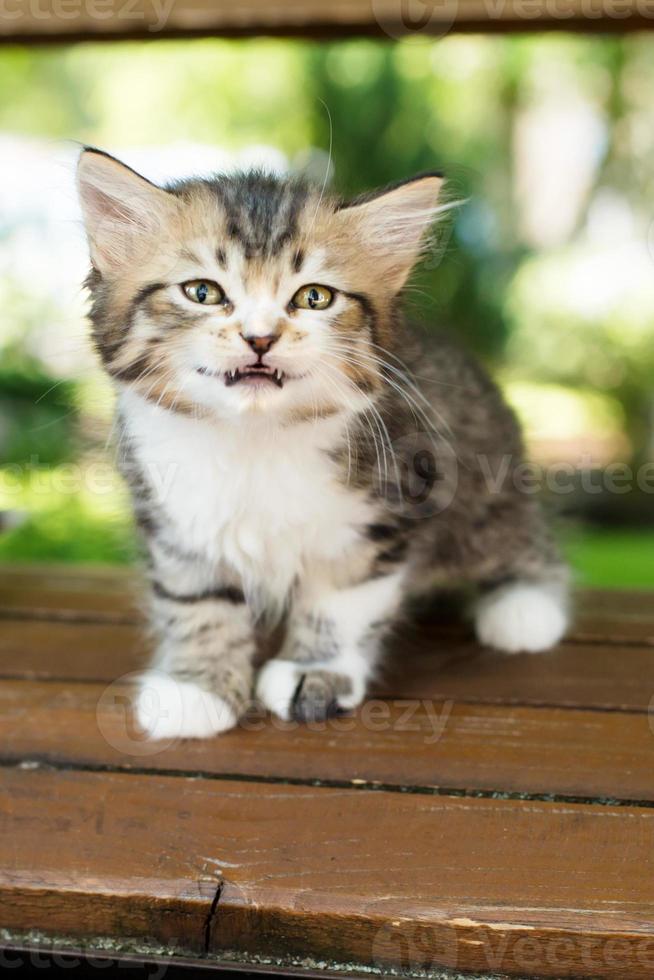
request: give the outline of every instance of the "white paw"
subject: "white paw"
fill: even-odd
[[[559,642],[567,629],[567,618],[564,598],[555,590],[543,586],[523,584],[511,585],[497,589],[479,600],[475,613],[475,622],[478,639],[483,644],[508,653],[527,652],[531,653],[546,650]]]
[[[364,666],[350,661],[346,670],[341,659],[323,663],[301,663],[280,659],[272,659],[259,672],[256,690],[257,696],[266,709],[284,720],[308,720],[306,700],[309,686],[302,695],[304,685],[310,685],[316,696],[315,712],[308,711],[316,721],[318,716],[328,717],[333,708],[349,711],[359,705],[365,697],[367,671]]]
[[[162,672],[151,671],[142,676],[135,704],[136,721],[141,729],[152,739],[205,738],[234,727],[238,719],[233,709],[220,697],[204,690],[192,683],[177,680]]]

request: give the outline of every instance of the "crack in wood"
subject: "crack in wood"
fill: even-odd
[[[205,922],[204,929],[204,956],[208,955],[210,951],[213,926],[218,912],[218,908],[224,887],[224,881],[221,880],[217,885]]]

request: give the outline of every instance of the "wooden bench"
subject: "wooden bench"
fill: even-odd
[[[142,741],[130,718],[130,674],[145,663],[149,647],[138,615],[138,579],[124,573],[0,568],[0,828],[0,944],[10,948],[105,950],[113,955],[294,972],[510,976],[650,978],[654,975],[654,723],[648,709],[654,692],[654,598],[646,594],[586,592],[579,595],[577,620],[567,642],[550,655],[503,657],[476,647],[461,624],[444,616],[398,636],[393,660],[369,702],[356,716],[310,727],[281,725],[254,714],[237,730],[210,741],[157,746]]]

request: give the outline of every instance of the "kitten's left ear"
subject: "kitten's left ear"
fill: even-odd
[[[88,148],[83,151],[78,163],[77,183],[93,264],[103,274],[123,275],[137,264],[141,264],[146,256],[158,249],[176,212],[176,202],[173,195],[153,184],[124,164],[102,151]]]
[[[437,203],[444,177],[436,173],[417,177],[360,203],[355,203],[342,209],[339,213],[347,222],[350,230],[354,221],[357,227],[357,236],[375,263],[375,275],[383,279],[384,283],[396,292],[401,289],[418,259],[429,230],[439,213],[446,209]]]

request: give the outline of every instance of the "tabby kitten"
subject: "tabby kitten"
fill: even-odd
[[[137,701],[138,721],[152,737],[203,737],[235,726],[252,694],[256,635],[261,624],[287,614],[286,637],[280,653],[260,670],[254,690],[262,703],[284,719],[317,719],[361,704],[385,639],[410,593],[455,585],[475,590],[475,628],[481,642],[508,652],[545,650],[560,639],[566,627],[566,576],[532,495],[521,492],[513,476],[523,454],[518,426],[493,383],[457,346],[436,334],[431,352],[416,349],[400,310],[401,293],[439,210],[440,176],[429,174],[351,203],[328,198],[303,182],[254,173],[177,182],[161,189],[105,153],[88,148],[79,159],[78,184],[90,246],[93,338],[117,389],[121,463],[147,547],[151,584],[152,622],[159,644],[152,671],[144,677]]]

